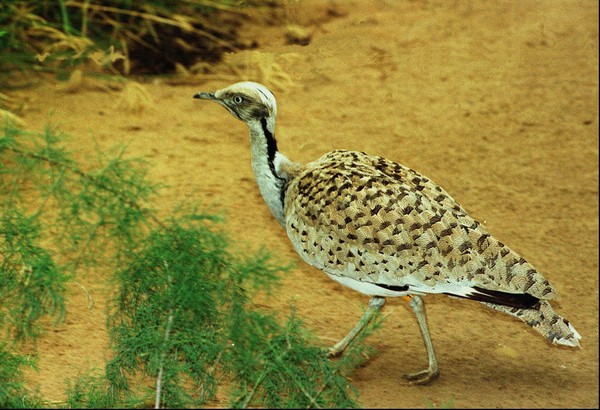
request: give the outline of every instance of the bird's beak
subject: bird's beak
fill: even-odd
[[[216,100],[214,93],[210,92],[199,92],[192,97],[194,98],[199,99],[214,100],[212,101]]]

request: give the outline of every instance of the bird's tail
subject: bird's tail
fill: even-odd
[[[548,301],[541,300],[531,308],[518,308],[482,302],[484,305],[517,317],[525,322],[545,337],[554,344],[576,347],[580,347],[579,341],[581,337],[579,334],[568,321],[555,313]]]

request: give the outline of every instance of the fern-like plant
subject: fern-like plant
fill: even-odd
[[[0,325],[6,336],[0,352],[10,365],[0,375],[0,407],[14,404],[15,392],[25,398],[27,389],[20,377],[20,367],[26,361],[19,353],[18,344],[38,337],[43,331],[39,320],[46,315],[61,320],[65,313],[63,292],[69,279],[84,274],[83,266],[115,272],[111,276],[115,289],[107,314],[111,356],[102,374],[85,375],[69,384],[67,405],[71,407],[113,407],[153,405],[157,407],[200,406],[215,400],[219,391],[227,395],[228,404],[235,407],[355,407],[356,392],[345,377],[363,359],[364,347],[360,342],[342,360],[330,361],[322,348],[317,347],[294,311],[284,317],[257,308],[251,303],[255,292],[268,292],[286,267],[273,262],[266,252],[240,256],[231,252],[226,235],[219,230],[217,217],[199,212],[193,207],[171,212],[168,219],[160,219],[151,206],[160,189],[146,179],[147,163],[127,158],[121,149],[112,159],[100,153],[95,164],[78,164],[61,145],[61,135],[50,126],[44,133],[28,132],[9,126],[0,137],[0,249],[2,253],[0,283]]]

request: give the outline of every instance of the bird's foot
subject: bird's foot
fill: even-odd
[[[327,352],[327,356],[330,357],[336,357],[341,356],[345,349],[345,345],[344,347],[337,346],[340,344],[336,344],[328,349]]]
[[[440,373],[439,368],[429,368],[424,370],[413,373],[402,375],[407,380],[412,384],[425,385],[430,383],[439,377]]]

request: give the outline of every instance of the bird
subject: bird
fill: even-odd
[[[428,324],[423,297],[428,294],[440,294],[477,301],[490,308],[519,318],[545,337],[552,344],[579,347],[581,336],[567,320],[556,314],[549,302],[558,295],[553,286],[523,257],[493,236],[438,184],[413,169],[382,157],[356,151],[338,149],[329,152],[314,161],[304,164],[292,161],[279,151],[275,134],[277,107],[275,96],[266,86],[252,81],[241,81],[212,92],[197,92],[193,98],[217,102],[249,127],[252,170],[262,197],[274,217],[285,230],[292,245],[303,261],[321,270],[331,279],[371,298],[362,316],[346,336],[328,350],[330,356],[340,355],[381,309],[387,297],[400,297],[406,301],[416,316],[427,354],[428,366],[422,370],[403,375],[410,384],[427,384],[439,377],[440,371]]]

